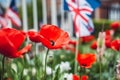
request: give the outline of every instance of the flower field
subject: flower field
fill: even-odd
[[[99,32],[97,37],[96,37],[92,35],[84,37],[81,37],[77,39],[73,39],[69,37],[68,33],[62,30],[56,26],[54,25],[43,25],[39,31],[38,32],[31,30],[27,31],[27,32],[10,28],[4,28],[0,30],[0,43],[1,41],[0,48],[0,80],[120,80],[120,39],[117,35],[116,37],[115,35],[117,31],[119,34],[118,28],[120,28],[120,23],[118,22],[114,22],[110,24],[110,29]],[[37,45],[39,45],[38,50],[39,50],[37,53],[36,48]]]

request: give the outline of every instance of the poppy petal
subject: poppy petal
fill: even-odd
[[[21,31],[11,28],[5,28],[1,30],[4,31],[9,39],[14,45],[16,48],[17,50],[19,48],[24,41],[26,37],[26,35]]]
[[[68,33],[62,30],[56,26],[54,25],[43,25],[40,30],[39,32],[42,44],[48,48],[51,49],[58,49],[63,47],[63,45],[68,44],[68,43],[70,39],[68,34],[66,34]]]
[[[78,54],[77,59],[78,62],[81,67],[87,68],[91,68],[92,64],[96,61],[96,55],[95,54],[87,53],[85,54]]]
[[[0,38],[0,43],[1,41],[0,48],[0,53],[4,55],[4,56],[11,57],[13,55],[15,54],[11,54],[16,52],[17,52],[17,51],[14,45],[13,46],[13,42],[12,44],[11,42],[8,38],[4,33],[0,31],[0,35],[1,33]]]
[[[28,45],[24,47],[24,48],[17,52],[15,56],[13,56],[13,58],[22,57],[20,56],[28,52],[29,51],[30,51],[32,44],[28,44]]]
[[[40,39],[40,34],[37,33],[39,32],[32,31],[28,31],[28,33],[27,33],[29,37],[30,40],[37,43],[41,42]]]
[[[55,41],[58,39],[62,32],[65,32],[63,31],[56,26],[54,25],[43,25],[40,30],[39,33],[46,38],[50,40]]]
[[[117,40],[113,40],[111,43],[111,48],[116,51],[119,51],[120,49],[120,39],[115,39]]]
[[[60,37],[56,40],[55,45],[57,47],[61,47],[59,46],[63,47],[62,46],[69,43],[70,39],[68,34],[66,33],[68,32],[64,32],[62,33],[61,33]]]
[[[82,80],[88,80],[88,76],[86,75],[82,75],[81,79],[82,77]]]

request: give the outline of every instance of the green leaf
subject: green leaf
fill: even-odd
[[[59,79],[60,67],[58,67],[53,78],[53,80],[59,80]]]

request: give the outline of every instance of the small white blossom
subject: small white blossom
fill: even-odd
[[[70,64],[69,62],[61,62],[60,66],[60,70],[61,72],[68,71],[71,69]]]
[[[11,67],[17,74],[17,65],[14,63],[12,63],[11,66]]]
[[[73,75],[71,74],[65,73],[63,78],[65,78],[62,80],[73,80]]]
[[[29,70],[28,69],[24,69],[23,72],[24,77],[25,76],[28,75]]]
[[[50,67],[46,67],[46,73],[47,75],[51,75],[52,73],[52,69]]]
[[[32,75],[34,76],[36,73],[37,72],[35,68],[32,68]]]

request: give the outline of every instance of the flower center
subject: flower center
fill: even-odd
[[[82,64],[83,67],[84,65],[84,67],[88,65],[86,64]]]
[[[54,46],[55,42],[52,40],[50,40],[52,46]]]

